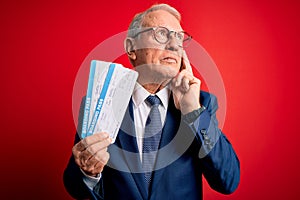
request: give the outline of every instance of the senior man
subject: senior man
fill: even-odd
[[[240,174],[239,161],[230,143],[218,127],[218,123],[216,118],[217,102],[214,96],[206,92],[200,91],[201,81],[194,76],[184,48],[185,44],[191,39],[190,35],[183,30],[180,24],[180,13],[174,8],[166,4],[158,4],[135,16],[129,27],[128,35],[125,41],[125,48],[131,63],[139,76],[115,143],[111,145],[111,140],[107,133],[98,133],[81,140],[77,134],[69,163],[64,173],[64,183],[68,192],[76,199],[128,199],[179,200],[186,199],[191,200],[202,199],[202,174],[206,179],[212,189],[224,194],[229,194],[235,191],[239,183]]]

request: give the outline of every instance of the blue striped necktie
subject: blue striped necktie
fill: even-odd
[[[156,159],[157,152],[161,137],[162,129],[162,125],[160,113],[157,107],[161,104],[161,100],[156,96],[151,95],[147,97],[146,101],[151,105],[151,109],[148,117],[146,122],[144,138],[143,143],[142,165],[144,170],[144,175],[145,181],[149,187],[151,180],[152,172],[154,168]]]

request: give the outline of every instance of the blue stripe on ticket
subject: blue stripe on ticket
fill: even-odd
[[[94,76],[95,74],[97,61],[95,60],[94,59],[91,63],[90,72],[89,76],[88,87],[86,96],[85,105],[83,121],[81,137],[84,138],[86,137],[88,124],[90,110],[92,95],[93,88]]]
[[[89,128],[87,133],[86,136],[89,136],[93,134],[102,108],[104,101],[109,85],[110,82],[116,65],[112,63],[111,65],[110,63],[109,69],[106,76],[99,99],[98,100],[94,114]]]

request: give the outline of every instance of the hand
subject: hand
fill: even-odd
[[[171,84],[171,89],[173,93],[174,102],[177,109],[181,110],[182,114],[186,114],[195,110],[201,107],[200,104],[200,89],[201,81],[193,75],[192,68],[188,59],[185,51],[183,51],[182,64],[182,69],[177,75],[177,76],[172,79]]]
[[[107,133],[101,132],[87,137],[75,144],[72,150],[75,161],[78,166],[88,175],[92,176],[96,176],[100,173],[101,173],[104,167],[107,163],[109,159],[109,153],[107,152],[107,148],[111,143],[111,139]]]

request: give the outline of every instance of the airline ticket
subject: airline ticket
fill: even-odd
[[[84,110],[81,138],[84,138],[98,132],[107,132],[112,139],[112,143],[115,141],[129,102],[138,76],[138,72],[124,67],[120,64],[94,60],[91,63],[87,92]]]

